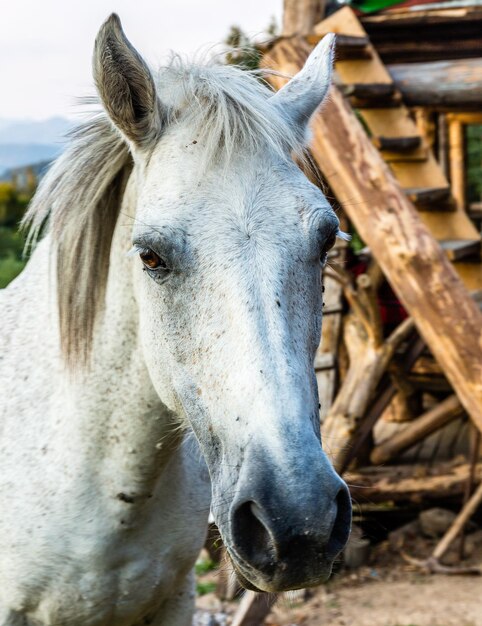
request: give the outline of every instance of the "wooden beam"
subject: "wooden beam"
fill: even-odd
[[[482,11],[480,7],[465,7],[436,10],[432,9],[425,11],[407,11],[403,13],[384,13],[362,17],[362,23],[381,57],[387,63],[407,63],[457,59],[479,58],[481,54],[480,34],[482,27]]]
[[[370,458],[371,462],[375,465],[386,463],[394,459],[399,454],[409,448],[447,424],[456,419],[464,414],[464,410],[458,399],[455,395],[452,395],[422,415],[412,422],[404,429],[380,444],[373,449]]]
[[[407,464],[403,465],[390,465],[364,468],[359,471],[348,472],[343,476],[349,486],[352,498],[359,505],[380,503],[389,501],[422,503],[426,506],[428,500],[435,501],[447,498],[459,498],[463,493],[471,468],[469,463],[465,463],[454,466],[448,466],[444,464],[427,468],[426,464],[420,465]],[[478,463],[475,469],[475,481],[482,481],[482,463]]]
[[[423,63],[392,64],[387,67],[397,87],[402,93],[405,103],[412,106],[424,106],[455,109],[461,110],[479,108],[482,104],[482,57],[474,59],[462,59]]]
[[[312,125],[313,134],[312,153],[327,181],[363,239],[370,248],[403,305],[413,318],[421,335],[442,367],[463,405],[482,432],[482,316],[442,250],[420,218],[415,208],[401,190],[394,177],[367,136],[351,108],[337,88],[332,87],[323,111],[315,116]],[[302,68],[310,50],[303,39],[281,40],[270,52],[270,64],[287,75],[293,75]],[[287,81],[280,76],[271,76],[270,80],[277,89]]]

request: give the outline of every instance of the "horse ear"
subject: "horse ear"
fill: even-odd
[[[146,63],[124,35],[120,19],[114,12],[103,24],[96,38],[93,59],[93,74],[97,89],[105,109],[114,123],[127,138],[139,147],[146,147],[154,141],[161,129],[161,109],[152,75]]]
[[[301,130],[305,130],[312,115],[323,101],[328,92],[331,83],[334,53],[335,35],[330,33],[325,36],[317,45],[311,53],[302,69],[283,87],[271,97],[270,101],[292,123],[299,126]]]

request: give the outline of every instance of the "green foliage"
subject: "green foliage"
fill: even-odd
[[[195,567],[195,573],[199,576],[207,573],[215,569],[216,565],[211,559],[207,558],[205,559],[201,558],[196,562]]]
[[[19,223],[25,211],[30,199],[30,194],[18,191],[12,183],[0,183],[0,288],[4,288],[20,273],[24,266],[26,261],[23,257],[23,252],[25,241],[25,237],[23,233],[18,230]]]
[[[201,596],[210,593],[214,592],[216,588],[216,583],[214,582],[208,582],[198,581],[196,587],[197,595]]]
[[[253,70],[258,68],[261,56],[259,49],[253,44],[242,30],[237,26],[232,26],[225,42],[230,49],[226,54],[226,61],[228,64],[235,65],[247,70]]]
[[[0,184],[0,225],[5,226],[16,227],[23,215],[30,199],[30,195],[18,191],[12,183],[4,182]]]
[[[468,125],[466,128],[467,164],[467,195],[469,203],[482,200],[482,125]]]
[[[260,46],[251,40],[239,26],[233,25],[225,40],[225,43],[229,49],[224,58],[228,64],[236,65],[247,70],[255,70],[259,68],[262,52]],[[266,30],[266,39],[272,39],[277,36],[278,28],[274,17]]]
[[[366,245],[353,225],[352,225],[350,233],[351,235],[351,239],[348,244],[355,254],[359,254]]]
[[[23,257],[24,237],[18,230],[0,225],[0,288],[4,288],[20,273],[24,266],[26,261]]]

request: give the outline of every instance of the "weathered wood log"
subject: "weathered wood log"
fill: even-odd
[[[391,359],[398,345],[406,338],[413,328],[413,321],[405,320],[386,341],[383,340],[381,320],[375,292],[368,274],[362,274],[357,279],[357,291],[353,289],[348,278],[343,278],[345,295],[351,306],[352,310],[345,319],[344,331],[345,343],[350,360],[349,368],[334,402],[322,426],[322,436],[325,447],[335,468],[339,471],[344,467],[346,458],[377,386],[386,370]]]
[[[373,449],[370,457],[371,461],[374,465],[382,464],[391,461],[399,454],[452,421],[460,417],[464,414],[464,409],[454,394],[412,422],[403,430],[377,446]]]
[[[471,469],[467,462],[453,467],[433,467],[429,469],[424,465],[383,466],[363,468],[362,470],[347,472],[344,476],[350,489],[352,499],[360,505],[382,503],[391,501],[400,503],[409,502],[426,505],[428,501],[438,501],[450,498],[460,498],[464,492],[465,485]],[[476,482],[482,480],[482,463],[478,463],[475,469]]]
[[[362,17],[363,25],[385,63],[408,63],[455,59],[479,58],[481,54],[480,34],[482,27],[482,12],[479,7],[468,7],[448,10],[408,11],[404,13],[384,13]]]
[[[233,619],[231,626],[259,626],[263,623],[264,619],[269,613],[277,598],[277,594],[262,593],[258,593],[251,591],[247,591],[242,599],[238,609]]]
[[[353,97],[361,99],[368,99],[384,100],[392,97],[395,91],[395,85],[392,83],[355,83],[351,84],[340,85],[340,90],[345,97]]]
[[[443,369],[462,403],[481,431],[482,429],[482,316],[442,250],[420,218],[414,206],[404,195],[389,169],[373,146],[349,105],[337,89],[332,87],[328,101],[322,112],[315,116],[312,127],[313,131],[312,153],[334,192],[363,239],[369,245],[384,273],[406,309],[414,319],[420,333]],[[270,52],[271,65],[290,76],[300,70],[309,52],[309,47],[303,39],[281,40]],[[271,76],[270,80],[278,89],[287,81],[280,76]]]
[[[482,107],[482,58],[464,59],[423,63],[392,64],[387,67],[397,87],[402,93],[405,103],[413,106],[424,106],[446,108],[461,110],[473,109]]]
[[[397,389],[387,372],[382,378],[376,394],[367,410],[362,423],[345,457],[344,462],[338,471],[342,475],[349,468],[353,460],[358,458],[360,450],[362,450],[370,436],[376,423],[396,394]],[[422,353],[425,347],[423,340],[415,332],[409,337],[407,350],[398,366],[399,371],[403,374],[407,373]]]
[[[417,135],[416,136],[404,137],[384,137],[382,136],[373,138],[374,145],[380,150],[385,150],[405,153],[419,148],[421,144],[421,136]]]
[[[314,365],[318,387],[320,410],[320,420],[323,422],[333,401],[336,389],[337,373],[336,369],[338,349],[341,332],[341,321],[343,309],[343,289],[339,282],[326,274],[323,278],[323,320],[321,341],[316,353]],[[345,242],[337,242],[334,249],[335,259],[329,259],[331,263],[339,263],[343,264],[346,256]]]
[[[382,419],[386,422],[394,422],[399,423],[413,421],[421,412],[421,395],[416,387],[411,382],[409,378],[401,369],[397,364],[392,362],[389,367],[390,376],[393,384],[398,391],[383,414]]]

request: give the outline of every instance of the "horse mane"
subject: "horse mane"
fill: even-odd
[[[42,180],[23,221],[23,225],[29,227],[28,244],[35,243],[40,232],[49,234],[56,269],[61,351],[69,368],[88,366],[96,321],[103,306],[108,275],[111,244],[127,180],[133,166],[130,146],[103,111],[81,124],[70,133],[67,147]],[[243,150],[252,153],[266,147],[284,158],[291,152],[301,158],[305,141],[280,112],[266,103],[272,93],[260,79],[260,72],[249,72],[234,66],[215,64],[191,64],[183,62],[178,56],[173,56],[169,64],[154,77],[161,105],[169,112],[168,124],[189,124],[203,150],[201,167],[206,168],[220,157],[228,163]]]

